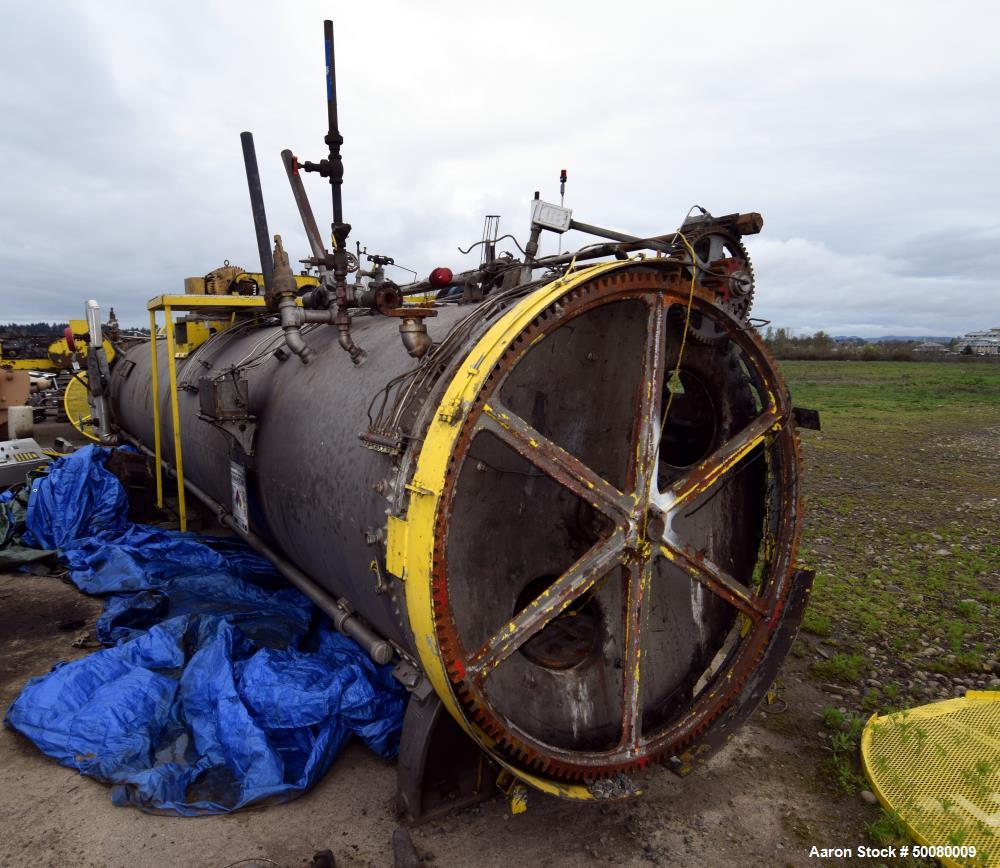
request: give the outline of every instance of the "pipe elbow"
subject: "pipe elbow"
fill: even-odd
[[[285,328],[284,332],[285,342],[288,349],[299,357],[303,364],[308,364],[313,355],[313,351],[306,345],[300,333],[298,326],[291,326]]]
[[[308,364],[313,355],[313,351],[305,344],[300,332],[301,319],[293,298],[287,298],[282,300],[279,306],[281,327],[284,333],[285,344],[291,352],[298,356],[303,364]]]
[[[367,353],[353,342],[349,330],[341,328],[339,332],[338,339],[341,347],[349,354],[352,361],[356,366],[361,365],[367,357]]]
[[[423,357],[431,347],[432,341],[428,333],[426,325],[422,320],[414,318],[407,318],[402,321],[399,327],[402,343],[410,356],[418,359]]]

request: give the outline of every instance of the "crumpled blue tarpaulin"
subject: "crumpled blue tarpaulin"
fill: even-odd
[[[284,801],[303,793],[321,777],[352,733],[385,758],[396,754],[406,697],[387,667],[377,667],[354,642],[332,631],[328,620],[297,590],[288,586],[270,563],[237,540],[165,531],[126,522],[127,500],[118,480],[103,467],[109,450],[87,447],[53,463],[47,477],[34,481],[27,511],[25,540],[40,547],[58,549],[75,584],[88,593],[108,595],[96,632],[103,643],[118,643],[75,662],[57,664],[50,673],[30,681],[9,709],[4,722],[30,738],[43,752],[83,773],[113,784],[112,801],[151,810],[190,815],[230,811],[264,801]]]

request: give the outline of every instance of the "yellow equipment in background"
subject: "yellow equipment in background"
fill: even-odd
[[[230,265],[229,260],[225,260],[224,265],[201,277],[189,277],[184,280],[184,295],[232,296],[245,297],[262,296],[264,281],[260,272],[247,272],[241,267]],[[235,313],[224,319],[207,318],[204,314],[194,314],[178,318],[174,323],[175,358],[185,358],[213,335],[227,329],[235,323]],[[299,291],[320,285],[319,279],[313,275],[302,274],[293,276]]]
[[[46,372],[71,370],[73,354],[65,337],[61,337],[48,344],[45,355],[26,357],[20,354],[14,356],[3,352],[2,340],[0,342],[0,364],[15,370],[29,370]],[[85,319],[72,319],[67,322],[74,337],[78,339],[87,333],[88,327]],[[77,359],[81,361],[86,358],[88,347],[84,340],[76,340]],[[106,338],[103,344],[109,363],[115,358],[115,349]]]
[[[184,293],[190,295],[231,295],[250,296],[260,294],[264,284],[263,275],[258,272],[246,272],[243,268],[230,265],[229,260],[225,260],[223,266],[212,271],[202,277],[189,277],[184,279]],[[318,277],[306,274],[293,275],[299,290],[320,286]]]

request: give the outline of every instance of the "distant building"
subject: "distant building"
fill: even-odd
[[[950,351],[943,344],[931,341],[927,341],[919,344],[913,348],[912,352],[921,353],[944,353]]]
[[[957,341],[955,351],[959,353],[970,352],[977,355],[1000,355],[1000,328],[992,328],[968,333]]]

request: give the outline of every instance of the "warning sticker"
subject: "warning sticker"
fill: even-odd
[[[249,532],[245,468],[235,462],[231,463],[232,512],[236,523],[244,532]]]

